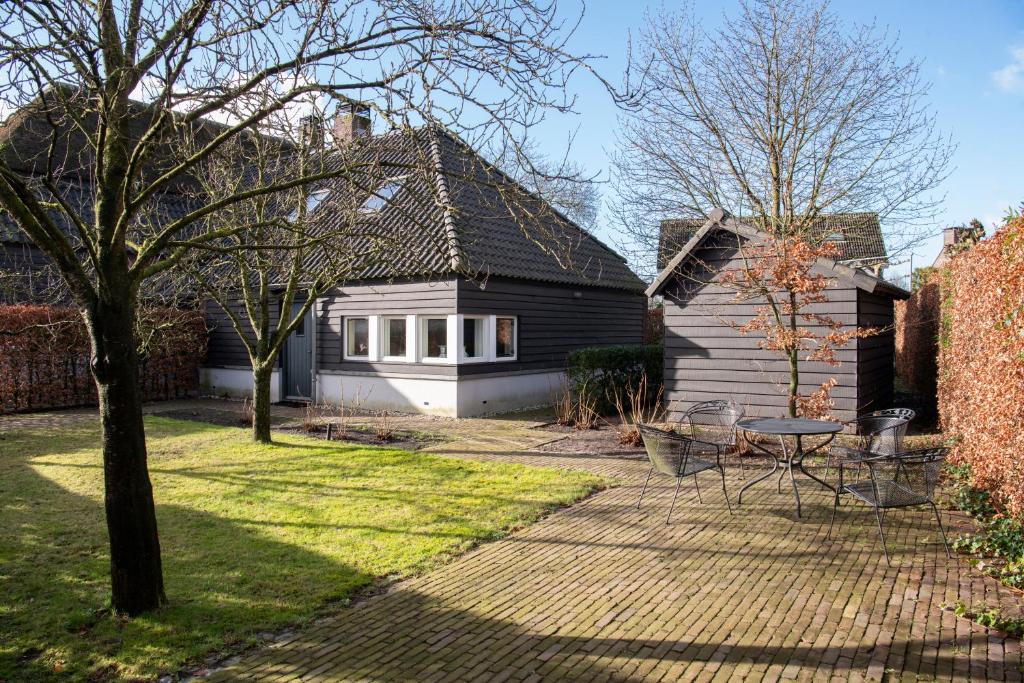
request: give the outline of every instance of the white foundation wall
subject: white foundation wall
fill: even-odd
[[[319,373],[317,384],[319,401],[348,407],[372,410],[388,410],[432,414],[453,417],[458,416],[457,390],[458,382],[456,377],[432,377],[382,374],[378,375],[361,374]]]
[[[253,393],[253,385],[251,369],[243,368],[212,368],[202,367],[200,371],[200,383],[201,391],[204,395],[235,398],[252,397]],[[271,403],[281,401],[280,392],[280,370],[274,370],[271,379]]]
[[[531,407],[550,404],[565,382],[565,373],[561,371],[547,371],[530,373],[512,373],[503,375],[465,376],[458,378],[458,417],[468,417],[490,413],[505,412]]]
[[[552,399],[565,382],[565,373],[560,371],[545,371],[532,373],[513,373],[498,375],[454,377],[344,374],[338,373],[320,373],[318,377],[319,400],[325,402],[372,410],[389,410],[430,414],[452,417],[466,417],[509,411],[551,403]]]

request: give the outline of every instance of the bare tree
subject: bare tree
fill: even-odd
[[[635,110],[623,116],[613,161],[616,198],[612,210],[641,266],[650,269],[658,244],[659,218],[703,217],[716,206],[782,236],[801,235],[819,245],[827,236],[811,229],[823,214],[842,212],[876,212],[889,228],[890,254],[924,237],[916,227],[933,216],[937,204],[933,192],[946,175],[952,146],[936,132],[934,117],[927,104],[928,85],[921,80],[919,62],[902,59],[894,39],[870,26],[845,27],[819,0],[743,0],[736,16],[724,16],[721,30],[707,31],[687,11],[651,16],[639,42],[639,63],[646,66],[647,97]]]
[[[187,287],[192,283],[220,308],[248,353],[253,377],[252,431],[255,442],[271,442],[270,403],[272,373],[290,335],[301,325],[319,296],[371,269],[417,274],[423,265],[406,244],[428,242],[438,233],[428,225],[445,199],[438,189],[428,129],[394,130],[382,136],[328,140],[321,111],[294,121],[287,116],[274,117],[276,135],[269,135],[270,126],[263,125],[261,133],[225,146],[199,168],[200,195],[214,200],[278,182],[296,171],[330,176],[324,181],[231,204],[208,219],[208,230],[230,228],[227,237],[197,245],[181,264]],[[411,195],[411,203],[399,204],[400,218],[383,227],[367,206],[384,205],[389,185]],[[352,126],[354,114],[344,114],[335,124]],[[433,244],[435,254],[447,252],[446,244]],[[335,167],[348,169],[342,177],[330,173]]]
[[[408,0],[384,3],[323,0],[100,0],[82,3],[56,0],[11,0],[0,5],[0,109],[14,111],[0,138],[0,207],[57,267],[86,323],[92,348],[92,370],[99,396],[114,610],[131,615],[155,608],[166,600],[142,417],[135,323],[140,294],[150,280],[174,268],[191,250],[241,233],[237,224],[216,225],[208,219],[230,207],[346,174],[347,168],[294,168],[274,181],[209,198],[195,190],[199,168],[221,150],[251,134],[275,114],[313,95],[333,102],[355,97],[368,103],[386,125],[439,124],[480,140],[496,134],[516,140],[548,112],[569,110],[573,102],[565,90],[571,74],[588,63],[565,48],[575,24],[563,21],[554,6],[525,0],[442,3]],[[239,118],[238,104],[256,91],[274,95]]]

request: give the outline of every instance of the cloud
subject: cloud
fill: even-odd
[[[991,74],[993,80],[999,89],[1005,92],[1012,93],[1020,93],[1024,92],[1024,47],[1019,46],[1010,49],[1012,60],[1009,64]]]

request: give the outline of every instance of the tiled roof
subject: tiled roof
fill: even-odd
[[[376,170],[376,182],[367,180],[366,187],[397,179],[402,189],[378,211],[366,216],[352,243],[352,252],[369,254],[357,269],[360,279],[460,274],[483,278],[494,276],[582,286],[597,286],[643,291],[644,285],[617,253],[485,161],[458,137],[437,128],[428,127],[382,135],[365,142],[362,152],[367,167]],[[318,219],[325,228],[351,215],[351,211],[331,212],[330,203],[355,206],[371,192],[364,187],[362,197],[345,199],[351,181],[329,183],[333,195]],[[372,244],[394,245],[401,253],[388,253],[384,259],[373,253]]]
[[[839,261],[881,261],[887,258],[884,242],[877,214],[867,212],[830,214],[819,217],[811,229],[815,236],[822,239],[835,235],[840,251]],[[668,262],[706,222],[706,218],[698,219],[673,219],[662,221],[661,225],[658,254],[658,270],[663,269]]]
[[[349,163],[365,169],[363,177],[328,180],[329,198],[312,217],[325,230],[356,215],[359,223],[345,248],[311,256],[311,267],[330,259],[347,258],[357,279],[382,279],[460,274],[483,278],[494,276],[582,286],[598,286],[643,291],[644,285],[617,253],[493,167],[456,136],[433,126],[378,135],[334,153],[333,163]],[[0,148],[13,168],[27,174],[39,171],[47,148],[43,142],[50,127],[42,117],[42,107],[37,103],[13,114],[0,129]],[[69,195],[83,194],[78,186],[90,181],[75,169],[89,169],[88,145],[71,129],[60,133],[63,144],[59,154]],[[186,177],[171,187],[184,194],[169,193],[153,202],[162,213],[181,216],[195,187]],[[399,192],[376,211],[361,215],[356,209],[375,190],[390,179],[400,184]],[[0,220],[0,241],[19,242],[24,238],[10,220]],[[132,123],[141,127],[145,119],[145,105],[134,103],[140,114]],[[153,173],[165,162],[155,158]]]

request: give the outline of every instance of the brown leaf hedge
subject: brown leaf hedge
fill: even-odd
[[[952,456],[955,461],[969,464],[975,485],[989,491],[1008,513],[1018,518],[1024,517],[1024,218],[1018,217],[1011,220],[991,237],[952,259],[942,279],[942,310],[939,358],[938,400],[943,429],[956,440]]]
[[[937,386],[937,365],[941,294],[937,275],[933,277],[919,287],[908,300],[895,302],[895,333],[896,371],[907,390],[923,398],[931,398],[933,410]]]
[[[96,391],[90,372],[90,345],[82,318],[74,308],[30,305],[0,306],[0,413],[91,405],[97,404]],[[206,353],[207,332],[202,315],[195,311],[154,307],[140,316],[140,383],[145,401],[190,397],[198,394],[198,368]]]

